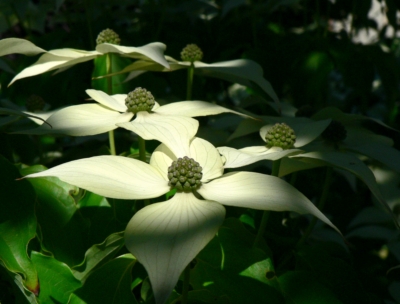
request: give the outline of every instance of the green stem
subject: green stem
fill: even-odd
[[[109,139],[110,151],[111,155],[116,155],[115,141],[114,138],[114,131],[112,130],[110,131],[109,132]],[[106,73],[107,75],[112,73],[112,55],[110,54],[106,54]],[[108,77],[107,78],[107,92],[110,96],[111,95],[113,90],[112,83],[112,77],[110,76]]]
[[[257,247],[258,246],[260,241],[262,238],[265,231],[265,229],[267,225],[269,214],[270,212],[266,210],[263,213],[262,219],[260,225],[255,239],[253,245],[253,247]],[[278,177],[279,173],[280,163],[280,158],[279,160],[273,161],[271,175],[274,176]]]
[[[190,264],[188,264],[185,269],[184,272],[184,276],[182,292],[182,297],[181,304],[186,304],[188,300],[189,283],[190,279]]]
[[[325,179],[321,196],[317,205],[318,209],[322,211],[326,202],[326,200],[328,196],[332,178],[332,171],[333,171],[332,167],[327,167],[326,176],[325,174]],[[317,217],[313,217],[312,221],[300,240],[299,241],[296,246],[298,248],[302,246],[312,232],[317,222]]]
[[[187,93],[186,100],[191,100],[192,96],[193,77],[194,71],[194,66],[193,61],[188,69],[187,86]]]
[[[112,54],[108,53],[107,55],[106,53],[106,74],[108,75],[112,73]],[[106,76],[107,82],[107,92],[110,96],[111,95],[113,90],[112,81],[112,76],[108,76],[107,78]]]
[[[139,159],[144,162],[146,162],[146,156],[145,141],[142,137],[138,136],[139,155]]]
[[[110,153],[112,155],[116,155],[115,141],[114,138],[114,131],[112,130],[110,131],[109,132],[109,137]]]

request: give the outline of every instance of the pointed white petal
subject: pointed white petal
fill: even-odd
[[[46,120],[47,124],[42,124],[39,128],[19,132],[17,133],[28,134],[57,134],[75,136],[82,136],[100,134],[113,130],[117,128],[117,123],[126,122],[130,120],[134,115],[131,113],[121,113],[117,112],[98,104],[86,104],[84,105],[70,106],[57,111]]]
[[[263,160],[276,160],[292,155],[298,154],[304,151],[297,149],[293,149],[283,150],[277,147],[273,147],[269,149],[264,146],[255,146],[253,147],[249,147],[242,149],[237,150],[233,148],[227,147],[217,147],[218,151],[225,157],[225,168],[235,168],[240,167],[254,163]]]
[[[203,116],[214,115],[224,113],[232,113],[240,115],[246,117],[250,116],[213,104],[208,102],[202,101],[180,101],[165,105],[154,111],[161,114],[176,115],[186,116],[191,117]]]
[[[301,147],[311,142],[319,136],[326,128],[330,124],[331,120],[313,121],[309,119],[304,118],[298,119],[300,118],[274,118],[275,122],[268,125],[264,126],[260,129],[260,134],[261,138],[265,141],[265,137],[269,129],[277,122],[284,122],[288,125],[294,130],[296,137],[296,141],[294,145],[295,148]]]
[[[147,60],[151,60],[169,69],[169,65],[167,61],[164,56],[164,52],[166,48],[165,44],[158,42],[153,42],[155,43],[150,43],[146,45],[138,47],[131,47],[111,44],[105,43],[101,44],[96,47],[96,50],[102,53],[118,53],[123,55],[127,57]]]
[[[199,200],[191,193],[177,193],[171,200],[150,205],[137,212],[128,224],[125,233],[125,242],[128,249],[144,266],[148,273],[157,304],[165,303],[177,282],[181,273],[185,268],[207,244],[215,235],[225,216],[225,210],[223,206],[213,201]]]
[[[214,200],[225,205],[242,207],[262,210],[285,211],[293,211],[302,214],[309,213],[315,216],[336,230],[339,231],[323,213],[299,191],[282,179],[276,177],[258,173],[246,172],[234,172],[225,175],[206,184],[203,184],[198,191],[205,199]]]
[[[190,154],[189,156],[199,163],[203,169],[202,172],[203,173],[202,182],[206,182],[212,179],[219,177],[223,174],[223,164],[222,159],[218,151],[212,144],[205,140],[196,137],[192,141],[190,145]]]
[[[47,120],[51,115],[60,110],[59,108],[58,110],[54,110],[45,112],[33,112],[23,111],[24,113],[38,117],[42,119],[44,119],[42,120],[39,119],[37,119],[33,117],[29,117],[32,121],[39,125],[41,125],[45,122],[43,120],[45,120]]]
[[[120,112],[126,112],[127,110],[125,103],[126,94],[119,94],[113,95],[111,96],[100,90],[89,89],[85,91],[92,99],[107,107],[108,107],[113,110]]]
[[[177,160],[177,158],[169,148],[164,144],[160,144],[154,151],[152,154],[150,161],[150,165],[151,165],[159,170],[160,174],[166,179],[164,180],[168,180],[167,173],[168,175],[168,167],[171,166],[172,162],[176,160]]]
[[[35,45],[31,42],[27,40],[18,38],[8,38],[0,40],[0,57],[6,55],[15,53],[27,55],[29,56],[38,54],[44,52],[46,52],[46,50],[40,48]]]
[[[48,170],[26,176],[25,178],[43,177],[50,176],[58,177],[60,180],[90,191],[97,194],[112,198],[125,199],[140,199],[153,198],[162,195],[170,190],[167,181],[165,181],[156,169],[149,165],[141,161],[125,157],[117,156],[98,156],[95,157],[71,161],[55,167]]]
[[[121,127],[134,132],[146,140],[157,140],[167,145],[170,150],[178,157],[181,157],[189,155],[189,143],[196,133],[199,125],[198,121],[192,118],[180,116],[173,116],[163,115],[156,113],[150,113],[143,111],[137,113],[137,116],[132,122],[117,124]]]
[[[64,49],[62,50],[58,50],[50,51],[42,55],[37,62],[21,71],[20,73],[15,76],[8,86],[9,86],[17,80],[28,77],[44,73],[52,70],[59,69],[75,65],[75,64],[87,61],[93,59],[100,54],[96,52],[79,52],[78,50]],[[63,54],[65,53],[71,55],[71,57],[66,57],[59,55],[54,54]]]

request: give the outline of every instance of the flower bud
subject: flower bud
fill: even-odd
[[[203,57],[203,53],[199,47],[195,44],[188,44],[181,52],[181,59],[184,61],[194,62],[195,61],[201,61],[201,60]]]
[[[186,156],[175,160],[168,169],[168,174],[169,184],[171,188],[175,188],[181,192],[191,192],[197,189],[201,186],[202,171],[202,167],[196,161]]]
[[[101,31],[97,37],[96,42],[97,45],[104,43],[108,43],[113,44],[120,45],[121,40],[120,39],[118,34],[112,30],[110,29],[106,29],[102,31]]]
[[[43,110],[45,106],[45,102],[44,101],[40,96],[33,94],[27,99],[26,103],[26,107],[28,111],[32,112],[41,111]]]
[[[335,143],[337,143],[344,140],[347,136],[347,132],[343,124],[338,121],[334,120],[332,120],[328,127],[327,127],[321,135],[322,138],[328,141]]]
[[[129,92],[125,100],[125,103],[129,111],[135,114],[140,111],[147,111],[147,112],[151,111],[151,110],[155,104],[155,100],[152,93],[143,88],[139,87],[135,89],[136,90]]]
[[[294,131],[294,130],[284,123],[276,123],[273,127],[269,129],[265,137],[266,142],[266,146],[269,148],[274,147],[280,147],[283,149],[289,149],[293,147],[295,142],[296,138]]]

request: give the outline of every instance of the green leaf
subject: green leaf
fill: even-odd
[[[52,257],[46,256],[38,252],[32,251],[32,260],[38,272],[40,283],[40,288],[39,301],[42,303],[52,303],[56,304],[61,303],[67,303],[71,293],[78,288],[81,287],[81,283],[73,275],[70,268],[65,264]]]
[[[8,38],[0,40],[0,56],[2,56],[15,53],[27,55],[32,56],[30,55],[35,55],[46,51],[38,47],[29,41],[24,39],[16,38]]]
[[[36,192],[38,202],[36,210],[37,218],[40,225],[42,244],[46,249],[54,254],[55,258],[72,266],[80,263],[88,246],[87,242],[88,224],[81,214],[72,195],[78,192],[78,188],[62,181],[54,177],[48,177],[37,179],[28,179],[33,186]],[[20,170],[22,175],[25,175],[40,172],[46,170],[45,166],[37,165]]]
[[[120,233],[111,234],[103,243],[94,245],[90,248],[86,252],[84,261],[73,269],[74,276],[78,279],[83,283],[85,282],[87,278],[95,269],[109,260],[124,246],[124,232],[118,232]]]
[[[0,154],[0,192],[2,195],[0,202],[0,260],[2,260],[5,266],[9,271],[19,273],[23,275],[25,287],[36,294],[39,292],[39,284],[36,270],[27,253],[28,242],[36,236],[36,220],[34,211],[35,195],[33,188],[28,181],[23,180],[17,181],[20,176],[17,169],[4,158]]]
[[[108,262],[90,274],[82,288],[78,289],[71,298],[70,304],[78,304],[82,303],[91,304],[103,303],[112,304],[133,304],[137,303],[135,298],[130,289],[131,281],[131,272],[136,260],[131,254],[126,254]]]
[[[315,276],[311,273],[304,271],[288,271],[278,279],[287,304],[322,304],[320,303],[329,304],[341,304],[342,302],[337,299],[334,294],[327,288],[323,286]]]
[[[292,157],[294,159],[312,163],[332,166],[341,169],[348,171],[356,176],[364,182],[368,187],[377,200],[380,202],[385,209],[392,217],[395,224],[399,227],[400,225],[396,217],[393,213],[382,195],[376,182],[375,177],[370,169],[359,159],[355,155],[348,153],[329,151],[331,152],[314,152],[297,155]]]
[[[195,290],[199,290],[203,289],[207,290],[216,296],[223,296],[229,298],[229,303],[282,303],[283,299],[277,289],[277,282],[272,262],[271,255],[266,253],[260,249],[251,247],[255,237],[247,231],[238,219],[227,219],[224,224],[220,229],[217,236],[204,248],[196,258],[197,263],[191,274],[191,284]],[[242,290],[246,290],[245,294]]]

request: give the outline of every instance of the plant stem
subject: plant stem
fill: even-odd
[[[181,304],[186,304],[188,300],[189,283],[190,279],[190,264],[188,264],[185,269],[184,272],[184,278],[182,292],[182,297]]]
[[[138,136],[139,155],[139,159],[144,162],[146,162],[146,156],[145,141],[142,137]]]
[[[327,199],[332,178],[332,171],[333,171],[332,167],[327,167],[324,183],[322,192],[318,203],[317,206],[321,212],[323,208]],[[317,217],[313,217],[312,221],[300,240],[299,241],[296,246],[298,248],[302,246],[313,230],[317,222]]]
[[[187,86],[187,93],[186,100],[191,100],[192,96],[193,77],[194,71],[194,66],[193,61],[188,69]]]
[[[265,229],[267,225],[269,214],[270,212],[266,210],[263,213],[262,219],[255,239],[252,247],[257,247],[259,243],[263,236]],[[279,173],[280,161],[282,160],[278,159],[280,160],[273,161],[271,175],[274,176],[278,177]]]
[[[110,151],[111,155],[116,155],[115,141],[114,138],[114,131],[112,130],[110,131],[109,132],[109,139]],[[107,75],[112,73],[112,54],[106,54],[106,73]],[[112,76],[108,76],[110,77],[107,77],[107,92],[110,96],[111,95],[113,90],[112,83]]]
[[[114,137],[114,131],[112,130],[110,131],[109,132],[109,139],[110,151],[111,155],[116,155],[116,151]]]

